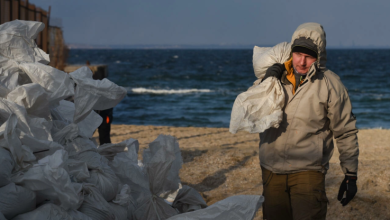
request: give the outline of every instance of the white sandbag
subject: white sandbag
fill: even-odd
[[[131,220],[132,218],[133,220],[133,214],[135,210],[136,203],[133,199],[131,195],[130,185],[124,184],[121,189],[120,193],[116,195],[116,198],[111,202],[117,205],[119,205],[126,208],[127,210],[127,219]]]
[[[174,216],[167,220],[180,220],[184,219],[189,220],[251,220],[254,218],[257,211],[262,204],[264,200],[264,196],[254,195],[238,195],[229,197],[210,206],[204,209],[199,210],[185,213]]]
[[[18,66],[30,77],[32,82],[41,85],[46,91],[49,95],[49,100],[52,107],[58,106],[58,102],[64,99],[74,95],[74,84],[67,73],[64,72],[49,66],[38,63],[23,63]]]
[[[47,120],[43,118],[30,118],[27,116],[28,121],[29,123],[30,129],[32,133],[33,137],[37,138],[37,139],[53,141],[51,134],[52,122]]]
[[[116,216],[116,220],[125,220],[129,219],[126,217],[128,216],[127,213],[127,209],[124,207],[111,202],[109,202],[110,208],[111,206],[112,213]]]
[[[9,89],[0,82],[0,97],[3,98],[7,98],[7,96],[11,90]],[[0,71],[1,72],[1,68]],[[1,76],[0,77],[1,79]],[[1,75],[1,73],[0,74]]]
[[[279,80],[273,77],[269,77],[260,84],[237,96],[232,109],[229,131],[234,134],[238,131],[243,130],[252,133],[259,133],[264,131],[269,128],[273,127],[277,128],[282,120],[283,118],[283,113],[282,109],[285,101],[285,94]]]
[[[46,64],[50,63],[49,55],[37,47],[35,40],[40,32],[46,27],[42,22],[31,21],[15,20],[0,25],[0,50],[2,57],[14,60],[18,62],[40,62]]]
[[[6,219],[11,219],[17,215],[31,211],[35,209],[36,205],[36,196],[34,192],[21,186],[16,185],[13,183],[12,183],[0,188],[0,212],[4,215]]]
[[[58,206],[54,204],[50,203],[47,203],[40,206],[36,209],[30,212],[29,212],[19,215],[12,219],[13,220],[46,220],[44,219],[51,220],[73,220],[72,216],[68,214],[65,210]]]
[[[38,117],[49,119],[50,112],[49,103],[49,97],[47,92],[39,84],[33,83],[29,83],[18,87],[12,91],[7,94],[7,99],[25,108],[28,114],[33,116]]]
[[[255,74],[258,79],[260,79],[264,78],[266,71],[268,68],[276,63],[280,63],[282,64],[288,60],[290,58],[291,54],[291,44],[286,42],[282,42],[273,47],[259,47],[255,46],[253,50],[253,66]]]
[[[124,184],[121,189],[119,194],[117,194],[115,198],[112,202],[118,205],[124,206],[124,207],[128,206],[132,198],[131,197],[130,193],[131,191],[129,185],[125,184]]]
[[[55,142],[47,140],[40,140],[24,133],[25,132],[20,132],[20,137],[19,135],[20,140],[23,145],[28,147],[34,154],[37,160],[43,159],[42,158],[53,154],[58,150],[64,149],[63,146]]]
[[[160,134],[156,140],[149,144],[149,148],[144,150],[143,161],[145,167],[144,168],[147,174],[149,183],[149,191],[147,191],[137,199],[137,204],[136,209],[134,212],[134,217],[136,220],[145,219],[165,219],[178,214],[176,210],[166,203],[163,198],[178,190],[180,181],[178,173],[181,166],[182,161],[178,144],[176,138]],[[176,154],[178,150],[180,154]]]
[[[83,120],[76,124],[78,125],[83,136],[90,138],[92,137],[97,128],[101,125],[102,121],[103,120],[101,116],[94,111],[91,111],[89,115]],[[60,100],[60,105],[56,108],[61,115],[64,121],[65,119],[67,123],[73,123],[73,120],[75,112],[75,104],[72,102],[64,100],[62,100],[61,102]]]
[[[270,48],[260,48],[256,46],[254,47],[253,56],[253,66],[255,74],[258,79],[251,88],[237,96],[232,109],[229,131],[234,134],[238,131],[243,130],[252,133],[259,133],[264,131],[269,128],[273,127],[277,128],[282,120],[283,114],[282,109],[284,105],[285,95],[282,87],[279,81],[273,77],[270,77],[261,83],[262,78],[263,79],[268,68],[276,63],[284,63],[291,57],[291,44],[284,42]]]
[[[2,187],[11,183],[11,173],[15,165],[15,162],[10,152],[4,148],[0,147],[0,165],[1,163],[0,170],[0,187]]]
[[[70,124],[63,127],[59,130],[55,132],[52,131],[52,136],[54,141],[60,144],[65,146],[67,144],[73,142],[73,140],[80,136],[79,127],[75,124]],[[68,149],[68,148],[66,149],[68,152],[70,156],[73,152],[74,151],[78,151],[77,148],[73,149]]]
[[[30,118],[27,114],[26,109],[22,106],[18,105],[13,102],[6,99],[0,98],[0,123],[4,123],[9,118],[11,114],[15,114],[17,117],[17,128],[27,134],[39,139],[48,140],[52,141],[51,133],[51,129],[52,123],[43,118]]]
[[[107,165],[103,163],[102,163],[99,169],[90,170],[90,177],[85,180],[85,182],[90,183],[96,186],[99,190],[106,201],[110,201],[114,199],[116,197],[120,183],[113,170]]]
[[[146,174],[140,166],[138,166],[138,155],[139,145],[131,145],[126,152],[119,153],[114,157],[113,161],[109,163],[111,168],[113,169],[116,175],[119,179],[121,183],[129,185],[131,189],[131,195],[135,202],[139,198],[141,194],[149,192],[148,186],[149,186],[148,178]]]
[[[139,141],[131,138],[129,139],[116,144],[108,143],[98,146],[98,150],[97,148],[99,154],[107,158],[108,160],[112,161],[116,155],[118,153],[126,151],[132,147],[131,145],[135,145],[134,147],[137,149],[139,149]]]
[[[115,107],[127,94],[127,90],[124,88],[119,86],[107,79],[99,80],[92,80],[93,72],[87,67],[82,67],[77,70],[71,73],[70,74],[73,80],[76,84],[76,87],[74,99],[76,110],[74,117],[74,123],[77,123],[81,121],[90,114],[91,110],[104,110]]]
[[[26,78],[28,78],[28,76],[20,70],[18,62],[5,58],[0,55],[0,82],[6,89],[7,90],[2,89],[2,98],[6,98],[7,97],[3,94],[13,90],[17,87],[19,86],[19,81],[26,81],[25,77]]]
[[[186,185],[183,185],[181,189],[179,191],[174,201],[173,202],[172,207],[176,208],[178,210],[182,213],[194,211],[207,207],[207,205],[203,198],[199,193],[198,191],[191,187]]]
[[[0,98],[0,123],[4,123],[11,115],[11,114],[15,114],[17,118],[17,125],[20,130],[27,134],[32,135],[33,135],[28,122],[27,113],[24,107],[18,105],[6,99],[4,99]]]
[[[44,24],[40,22],[14,20],[0,25],[0,83],[11,90],[15,89],[19,85],[31,82],[30,78],[22,71],[20,69],[18,65],[24,62],[38,62],[48,64],[50,59],[48,54],[38,48],[34,40],[37,37],[38,33],[44,29]]]
[[[15,168],[14,166],[15,171],[28,167],[30,162],[32,162],[36,159],[31,150],[27,146],[23,146],[19,138],[20,131],[16,127],[18,122],[18,118],[15,114],[11,113],[8,119],[5,123],[0,126],[0,146],[10,151],[15,162]]]
[[[84,197],[84,201],[80,208],[78,210],[91,218],[95,220],[115,220],[115,216],[112,212],[111,207],[108,203],[103,197],[97,188],[91,184],[83,184]]]
[[[46,157],[38,161],[33,167],[26,171],[21,171],[13,175],[12,180],[15,183],[31,190],[35,192],[40,199],[48,200],[66,210],[71,209],[77,209],[82,202],[82,196],[79,191],[77,191],[72,183],[71,184],[70,178],[67,172],[64,168],[68,156],[66,150],[58,150],[52,155]]]
[[[74,219],[72,220],[94,220],[92,219],[88,216],[83,213],[76,210],[71,210],[73,209],[67,211],[69,215]]]
[[[166,135],[159,135],[153,142],[149,144],[149,148],[145,149],[143,153],[143,162],[147,171],[149,175],[149,180],[152,176],[151,182],[153,183],[153,192],[159,192],[158,195],[163,194],[167,195],[178,190],[180,182],[179,171],[183,163],[180,150],[179,145],[176,138],[172,136]],[[160,164],[166,166],[158,168],[156,164]],[[163,158],[163,154],[166,154],[166,158]],[[167,172],[163,174],[161,171]],[[173,162],[170,165],[170,160]]]
[[[90,177],[90,176],[87,165],[84,161],[76,160],[72,159],[68,159],[67,163],[68,167],[68,173],[70,177],[73,182],[83,182]]]

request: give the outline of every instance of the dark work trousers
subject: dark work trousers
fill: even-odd
[[[263,219],[270,220],[295,220],[318,219],[326,219],[327,207],[328,200],[325,191],[325,174],[317,171],[306,171],[290,174],[276,174],[262,167],[263,193],[265,200],[263,204]]]
[[[106,143],[111,143],[110,135],[111,125],[113,118],[113,110],[112,108],[110,109],[98,111],[99,115],[103,118],[103,122],[102,123],[98,128],[99,137],[99,141],[100,145],[102,145]]]

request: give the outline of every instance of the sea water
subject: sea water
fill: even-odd
[[[182,126],[213,127],[228,127],[233,103],[238,94],[247,90],[256,79],[252,65],[252,50],[143,50],[71,50],[69,54],[68,65],[84,64],[88,60],[93,64],[103,64],[108,65],[108,79],[126,88],[128,92],[127,96],[114,110],[114,123],[119,124]],[[352,100],[353,112],[357,118],[357,128],[390,128],[390,69],[388,63],[390,59],[390,50],[336,50],[328,49],[327,54],[327,68],[338,74],[346,87]]]

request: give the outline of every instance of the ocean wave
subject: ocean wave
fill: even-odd
[[[206,93],[213,92],[213,90],[207,89],[176,89],[178,90],[172,89],[148,89],[144,88],[140,87],[142,88],[131,88],[130,91],[134,93],[141,93],[160,94],[177,94],[196,93]]]

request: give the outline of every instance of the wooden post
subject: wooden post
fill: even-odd
[[[29,0],[26,0],[25,11],[26,15],[25,13],[25,20],[28,20],[29,18]]]

